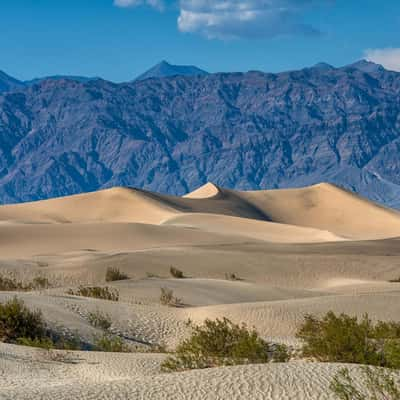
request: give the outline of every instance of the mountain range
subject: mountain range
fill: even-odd
[[[208,75],[209,73],[195,66],[189,66],[175,65],[171,64],[166,61],[162,61],[139,76],[134,80],[143,80],[153,78],[161,78],[177,76],[201,76]],[[4,72],[0,70],[0,93],[7,91],[14,90],[18,88],[30,86],[41,82],[47,80],[59,81],[60,80],[68,80],[82,82],[82,83],[100,79],[99,77],[90,77],[67,75],[57,75],[49,76],[22,81],[10,76]]]
[[[209,181],[228,188],[251,189],[298,187],[325,181],[337,184],[388,206],[400,207],[400,96],[400,73],[385,70],[382,66],[364,60],[348,66],[337,68],[321,63],[309,68],[275,74],[260,72],[209,74],[194,67],[184,67],[173,72],[162,63],[132,82],[118,84],[95,78],[57,77],[37,80],[33,83],[22,82],[0,73],[0,202],[9,203],[41,199],[116,186],[130,186],[178,195],[186,193]]]

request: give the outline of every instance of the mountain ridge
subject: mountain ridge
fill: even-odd
[[[210,181],[224,187],[248,190],[306,186],[323,181],[334,183],[388,206],[400,207],[400,162],[397,155],[400,147],[400,106],[397,99],[400,88],[400,74],[379,68],[367,73],[357,68],[323,68],[319,67],[275,74],[258,72],[209,74],[205,76],[178,76],[117,84],[102,80],[81,82],[66,80],[42,81],[35,85],[0,94],[0,198],[3,203],[21,202],[96,190],[113,186],[131,186],[159,192],[182,195]]]

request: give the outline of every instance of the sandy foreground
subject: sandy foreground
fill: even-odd
[[[109,314],[112,320],[111,331],[139,345],[162,344],[172,350],[189,332],[186,323],[189,319],[199,324],[207,318],[226,318],[254,326],[262,336],[272,341],[296,345],[295,333],[305,313],[321,315],[330,310],[359,316],[367,312],[373,319],[400,320],[400,284],[387,282],[400,276],[400,213],[376,205],[331,185],[323,184],[301,189],[244,192],[230,191],[209,184],[184,197],[167,196],[132,189],[118,188],[52,200],[0,207],[0,273],[28,281],[37,276],[47,277],[54,287],[47,290],[19,293],[0,292],[0,302],[17,294],[30,307],[42,310],[47,323],[56,330],[73,333],[90,343],[103,332],[88,323],[88,312],[99,310]],[[0,343],[0,399],[335,399],[327,388],[332,377],[342,366],[298,361],[281,364],[254,365],[166,374],[159,371],[164,354],[144,353],[119,354],[92,352],[67,352],[63,362],[51,359],[46,351]],[[131,279],[107,284],[119,290],[120,302],[105,301],[67,295],[67,289],[83,285],[105,285],[105,272],[108,267],[115,267],[128,274]],[[175,295],[183,300],[185,307],[171,308],[158,304],[161,287],[173,289]],[[174,265],[185,273],[186,279],[171,279],[169,267]],[[228,273],[235,273],[242,280],[230,281],[224,277]],[[352,373],[357,376],[359,368],[351,366]]]

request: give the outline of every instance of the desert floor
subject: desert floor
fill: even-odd
[[[325,399],[335,399],[328,388],[330,379],[342,365],[316,363],[299,360],[283,364],[253,365],[161,374],[160,365],[167,355],[145,352],[147,347],[159,343],[171,350],[190,332],[185,322],[226,317],[255,327],[265,339],[297,346],[295,332],[306,313],[321,315],[331,310],[360,316],[367,312],[372,319],[400,320],[400,284],[388,282],[400,276],[400,214],[378,206],[331,185],[323,184],[301,189],[248,192],[229,191],[209,184],[182,198],[123,188],[114,188],[98,192],[32,203],[0,207],[0,273],[27,282],[38,276],[49,278],[52,289],[26,292],[0,292],[0,302],[17,295],[30,307],[42,310],[46,321],[53,329],[77,335],[89,344],[103,332],[89,323],[88,312],[100,310],[111,316],[113,333],[138,346],[140,351],[133,353],[67,352],[62,361],[50,358],[45,350],[0,343],[0,399]],[[120,301],[114,302],[67,295],[67,290],[81,285],[104,285],[118,288]],[[183,300],[184,307],[174,308],[160,305],[159,296],[161,287],[173,289],[175,295]],[[130,279],[105,284],[105,272],[108,267],[117,268],[129,275]],[[171,265],[183,271],[186,279],[172,279],[169,272]],[[226,280],[226,274],[235,273],[241,280]],[[358,375],[358,367],[351,366],[352,373]]]

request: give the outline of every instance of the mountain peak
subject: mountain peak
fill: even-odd
[[[209,73],[195,66],[191,65],[186,66],[182,65],[175,65],[171,64],[165,60],[163,60],[147,71],[135,79],[139,81],[151,78],[161,78],[173,76],[188,76],[205,75]]]
[[[384,70],[383,66],[367,60],[365,58],[347,66],[348,67],[352,68],[368,73],[373,73],[380,72]]]
[[[316,69],[325,70],[332,70],[336,68],[327,63],[323,62],[318,62],[320,63],[315,64],[312,68]]]

